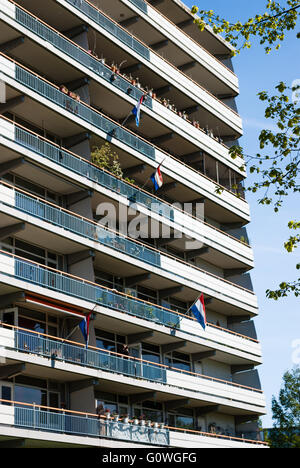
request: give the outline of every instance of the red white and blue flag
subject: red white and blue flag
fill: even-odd
[[[144,98],[145,96],[143,95],[140,99],[136,106],[133,108],[132,113],[135,116],[136,120],[136,126],[139,127],[140,120],[140,116],[141,106],[143,104]]]
[[[86,343],[86,347],[88,347],[89,339],[89,328],[91,316],[92,315],[90,312],[86,318],[85,316],[81,323],[80,321],[79,327],[82,333]]]
[[[152,174],[151,179],[154,185],[155,191],[156,191],[162,187],[163,185],[163,177],[160,169],[162,165],[161,163],[160,165],[157,169],[155,173]]]
[[[206,315],[204,298],[203,293],[202,293],[198,300],[194,303],[190,310],[192,311],[195,317],[200,324],[203,328],[205,331],[206,327]]]

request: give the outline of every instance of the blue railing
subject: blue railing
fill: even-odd
[[[111,139],[113,137],[155,161],[155,148],[132,133],[131,133],[120,126],[89,107],[79,102],[63,93],[53,86],[41,79],[37,76],[16,65],[15,79],[22,84],[38,93],[40,95],[64,109],[81,118],[85,121],[106,133],[107,137]]]
[[[76,416],[69,413],[55,412],[54,410],[48,411],[38,408],[30,408],[15,406],[15,425],[19,427],[73,435],[82,435],[91,437],[115,439],[148,444],[154,444],[164,446],[168,446],[170,442],[169,439],[169,430],[160,428],[146,427],[118,421],[106,420],[95,417],[82,415],[83,416]]]
[[[137,300],[128,296],[116,293],[95,284],[84,281],[85,280],[76,279],[61,272],[57,272],[34,263],[15,257],[15,267],[14,276],[19,279],[56,291],[76,297],[99,305],[105,307],[142,318],[146,320],[164,325],[173,328],[180,328],[180,317],[176,313],[143,301]]]
[[[78,9],[104,29],[140,55],[144,57],[145,59],[150,60],[150,52],[149,48],[145,46],[139,41],[134,38],[126,31],[109,18],[84,0],[65,0],[70,4]]]
[[[137,7],[143,12],[146,14],[148,14],[148,8],[147,3],[143,0],[128,0]]]
[[[26,213],[48,222],[84,237],[97,242],[133,257],[155,266],[160,267],[161,263],[161,258],[160,253],[146,247],[141,244],[137,243],[104,228],[98,224],[92,223],[39,200],[28,196],[21,192],[15,190],[15,207]]]
[[[166,369],[160,366],[156,366],[142,361],[120,356],[101,350],[94,350],[53,339],[38,335],[38,334],[25,331],[15,330],[15,348],[20,351],[38,355],[56,360],[72,363],[74,364],[133,377],[162,383],[167,383]]]
[[[142,90],[132,85],[120,75],[116,75],[117,80],[113,80],[114,73],[99,60],[59,34],[20,8],[16,6],[16,21],[40,37],[53,45],[58,49],[106,80],[119,89],[126,93],[130,92],[131,97],[139,100],[144,93]],[[150,59],[150,53],[148,49],[106,17],[86,3],[77,1],[77,7],[84,11],[88,16],[128,46],[148,60]],[[144,102],[147,107],[152,108],[152,98],[148,95]],[[73,5],[76,1],[69,1]]]
[[[88,179],[101,185],[108,189],[125,197],[133,204],[137,203],[142,205],[153,212],[162,215],[174,222],[174,210],[171,206],[161,202],[149,194],[141,191],[109,173],[70,153],[60,148],[15,125],[15,141],[23,146],[48,159]]]

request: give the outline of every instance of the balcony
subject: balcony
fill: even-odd
[[[208,231],[205,236],[206,239],[214,240],[217,236],[219,239],[219,245],[225,246],[227,242],[233,244],[228,248],[235,253],[239,250],[243,250],[242,256],[249,259],[252,266],[252,255],[251,250],[247,244],[241,242],[227,233],[218,229],[212,225],[199,220],[187,212],[181,211],[176,205],[172,205],[166,201],[159,198],[139,187],[118,178],[104,169],[102,169],[77,155],[63,148],[52,143],[39,135],[32,132],[1,116],[0,124],[2,136],[6,139],[21,145],[20,154],[23,147],[53,162],[63,168],[73,172],[72,179],[77,179],[78,175],[95,183],[119,195],[121,195],[130,203],[141,205],[148,210],[170,221],[176,223],[175,229],[181,231],[184,226],[189,226],[189,235],[191,231],[196,234],[203,230]],[[95,187],[91,183],[90,188]]]
[[[262,390],[192,372],[184,371],[161,364],[154,364],[148,361],[111,352],[91,346],[87,348],[82,344],[69,341],[65,339],[52,337],[44,334],[3,324],[1,335],[5,337],[3,343],[7,350],[12,349],[29,356],[24,362],[30,362],[32,355],[44,357],[51,361],[51,367],[70,372],[73,368],[58,367],[56,363],[69,363],[83,368],[81,373],[91,376],[87,369],[102,370],[101,379],[102,385],[110,385],[112,389],[114,385],[118,385],[119,380],[115,375],[119,375],[131,378],[127,381],[122,379],[122,385],[134,385],[137,378],[141,387],[141,380],[145,382],[144,387],[159,391],[165,400],[167,394],[172,393],[173,396],[189,396],[194,405],[207,401],[216,401],[235,406],[237,403],[242,405],[243,409],[264,412],[265,402]],[[23,360],[19,355],[6,354],[8,358]],[[92,374],[96,378],[100,374]],[[151,381],[153,387],[148,387]],[[157,383],[163,386],[157,387]]]
[[[144,161],[152,167],[165,160],[164,166],[166,174],[183,184],[189,189],[193,189],[197,192],[202,191],[214,201],[227,205],[234,215],[240,215],[248,218],[249,209],[244,200],[232,196],[230,192],[225,190],[221,197],[215,193],[216,183],[198,173],[167,154],[159,150],[154,146],[87,105],[76,101],[62,93],[59,89],[14,63],[6,57],[1,56],[4,69],[3,80],[10,82],[9,76],[13,78],[12,87],[15,82],[20,83],[21,87],[20,92],[24,90],[32,90],[37,96],[30,94],[34,100],[39,100],[38,95],[46,99],[41,101],[37,106],[35,114],[46,111],[38,107],[43,104],[70,119],[64,123],[61,116],[59,120],[48,111],[47,116],[49,126],[53,119],[53,131],[61,132],[62,127],[66,129],[68,136],[79,132],[78,125],[83,126],[86,130],[94,132],[98,136],[115,144],[121,149]],[[8,91],[8,95],[16,96],[15,92]],[[236,219],[233,215],[228,221]],[[26,109],[26,102],[22,107]],[[150,171],[154,169],[150,167]]]
[[[169,446],[169,430],[159,427],[143,427],[134,423],[134,421],[125,422],[100,418],[93,414],[76,412],[54,408],[49,408],[44,406],[32,405],[20,402],[0,400],[0,410],[6,415],[1,420],[1,426],[6,425],[14,426],[16,436],[19,429],[23,429],[37,431],[43,431],[71,436],[82,436],[90,438],[112,439],[116,441],[139,444],[139,446],[155,445],[156,446]],[[69,438],[64,438],[65,443],[76,444],[76,440]],[[93,442],[87,440],[87,445],[94,445]],[[34,434],[30,434],[30,438],[34,438]]]
[[[194,79],[200,84],[209,89],[213,94],[216,89],[218,85],[219,94],[228,94],[235,95],[239,90],[237,77],[232,70],[206,50],[189,35],[185,32],[185,28],[193,27],[192,19],[181,22],[176,25],[167,18],[152,5],[142,0],[138,1],[134,0],[118,0],[114,1],[102,1],[101,8],[108,16],[118,22],[121,18],[121,23],[137,37],[141,38],[151,49],[151,44],[161,44],[161,48],[156,51],[174,65],[181,63],[185,63],[192,59],[197,61],[197,65],[193,67],[192,71]],[[137,20],[133,13],[139,15]],[[98,7],[95,1],[91,3]]]
[[[28,18],[28,24],[35,30],[35,36],[30,36],[31,42],[35,37],[36,43],[32,42],[29,47],[29,38],[15,50],[14,58],[18,57],[21,63],[28,58],[27,62],[33,68],[37,69],[51,81],[60,83],[64,80],[74,80],[74,76],[82,76],[86,79],[87,70],[91,71],[90,75],[93,80],[89,86],[93,91],[93,100],[98,107],[104,108],[109,114],[113,108],[116,114],[114,118],[122,121],[142,94],[143,92],[126,79],[120,73],[116,74],[111,68],[91,55],[87,51],[43,23],[23,12]],[[219,143],[217,137],[211,138],[208,131],[202,131],[194,127],[187,117],[183,119],[156,100],[147,96],[145,103],[143,115],[144,119],[143,124],[146,138],[151,138],[169,131],[175,132],[174,138],[168,142],[169,151],[175,154],[178,147],[187,148],[186,152],[191,153],[200,146],[206,152],[230,167],[242,178],[246,175],[240,171],[241,161],[230,158],[228,154],[228,148],[224,145]],[[97,99],[99,92],[104,92],[109,94],[105,97],[101,95],[101,100]],[[42,43],[37,35],[45,30],[41,37],[46,37]],[[193,102],[188,102],[182,105],[191,109]],[[13,36],[11,31],[5,31],[6,36]],[[121,91],[121,95],[114,92],[115,87]],[[56,64],[53,56],[56,51]],[[39,57],[38,61],[34,60],[37,55]],[[31,50],[36,51],[29,56]],[[129,122],[127,126],[133,126]],[[31,25],[37,24],[35,28]],[[75,66],[76,70],[71,65]]]
[[[76,412],[41,406],[36,406],[14,401],[0,400],[0,408],[2,432],[3,436],[7,427],[7,434],[22,438],[31,437],[25,441],[30,448],[30,439],[35,439],[35,431],[41,431],[37,437],[42,448],[44,440],[51,443],[50,433],[56,434],[56,443],[63,442],[72,446],[80,445],[85,446],[98,446],[97,440],[102,439],[101,447],[113,447],[109,440],[117,442],[119,447],[126,447],[128,443],[137,444],[136,447],[148,447],[153,445],[163,447],[173,447],[200,448],[268,448],[268,444],[255,440],[231,436],[221,435],[170,427],[164,427],[151,425],[151,427],[143,426],[132,420],[128,421],[115,419],[97,418],[93,414]],[[60,433],[64,435],[63,439],[59,438]],[[74,436],[85,436],[79,439]],[[13,434],[9,429],[13,427]]]
[[[67,7],[74,15],[78,15],[94,28],[101,41],[105,40],[107,43],[105,47],[106,52],[112,49],[111,55],[118,63],[126,58],[128,63],[138,61],[143,63],[146,70],[140,73],[141,82],[152,84],[160,80],[162,86],[172,84],[176,89],[176,94],[179,94],[179,99],[175,98],[175,103],[182,101],[181,95],[183,92],[183,99],[191,100],[201,106],[201,112],[198,112],[202,128],[206,128],[206,122],[210,128],[219,127],[220,133],[230,135],[235,132],[237,137],[242,134],[241,120],[236,112],[187,76],[151,50],[144,44],[135,38],[123,28],[100,11],[96,9],[90,4],[84,1],[74,6],[73,0],[67,0],[63,5],[65,15]],[[16,21],[35,32],[34,17],[28,18],[28,14],[16,4]],[[50,11],[45,4],[42,9],[35,7],[33,12],[42,20],[47,21],[46,10]],[[61,6],[51,3],[51,10],[57,8],[56,17],[60,16],[62,12]],[[204,124],[203,111],[209,116]],[[114,50],[112,43],[119,45],[118,50]],[[55,17],[52,16],[54,27],[57,27]],[[119,60],[121,48],[123,50],[121,60]],[[77,24],[79,19],[74,18],[73,22]]]
[[[35,222],[28,218],[23,218],[21,213],[25,213],[35,218],[51,224],[48,230],[54,234],[67,236],[71,241],[76,242],[77,238],[68,237],[68,231],[93,242],[89,245],[82,239],[81,244],[99,250],[99,259],[95,258],[95,267],[102,264],[101,253],[106,253],[101,246],[105,246],[112,250],[108,250],[107,254],[114,256],[119,260],[118,270],[121,275],[123,271],[126,277],[126,261],[137,268],[132,274],[139,274],[147,269],[153,276],[153,282],[155,277],[161,281],[161,276],[196,291],[202,290],[214,297],[250,310],[254,311],[256,306],[256,298],[253,292],[206,271],[194,265],[145,245],[137,241],[132,240],[113,231],[105,229],[99,225],[75,214],[31,196],[7,184],[1,183],[0,190],[2,197],[2,203],[16,209],[18,218],[30,223]],[[53,225],[63,229],[63,232],[53,229]],[[44,232],[39,232],[38,237],[42,236]],[[10,209],[6,214],[12,215]],[[154,268],[147,268],[149,264]],[[32,231],[31,238],[35,236]],[[125,258],[127,256],[132,257],[132,259]],[[119,254],[113,253],[114,249]],[[40,228],[39,224],[35,227]]]

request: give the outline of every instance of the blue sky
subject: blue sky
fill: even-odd
[[[291,234],[287,226],[289,220],[299,220],[299,197],[293,195],[286,200],[282,209],[276,215],[272,208],[258,205],[258,195],[248,194],[247,198],[251,207],[252,222],[248,226],[248,232],[255,254],[255,268],[251,274],[261,313],[256,320],[257,333],[262,345],[264,364],[258,368],[267,403],[268,415],[262,418],[265,427],[272,426],[271,401],[273,395],[277,396],[281,385],[283,373],[294,366],[293,357],[293,343],[300,339],[300,316],[299,299],[293,296],[275,301],[266,298],[266,289],[277,289],[280,282],[295,279],[297,274],[295,266],[299,259],[299,252],[289,254],[283,249],[283,244]],[[247,49],[234,59],[234,67],[240,82],[240,95],[237,99],[237,106],[244,123],[244,135],[239,141],[246,153],[251,155],[259,152],[258,137],[261,130],[270,126],[270,122],[264,118],[265,105],[258,100],[257,93],[263,90],[273,92],[275,86],[282,80],[290,86],[295,79],[300,79],[299,52],[300,40],[295,37],[300,30],[300,26],[294,31],[288,32],[280,50],[265,54],[263,47],[256,42],[251,49]],[[253,0],[249,1],[233,0],[202,0],[196,1],[184,0],[188,6],[195,5],[202,9],[211,9],[221,16],[232,21],[244,21],[258,13],[264,13],[267,0]]]

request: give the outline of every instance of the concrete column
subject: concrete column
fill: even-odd
[[[92,384],[76,391],[69,391],[69,409],[71,410],[96,414],[95,396],[94,385]],[[71,334],[70,340],[79,343],[85,344],[83,334],[82,336],[81,330],[77,327],[72,335]],[[89,335],[89,345],[96,346],[96,338],[95,333],[94,322],[92,319],[90,322]],[[70,320],[69,324],[69,328],[68,332],[70,333],[78,323],[78,321]],[[73,387],[69,386],[69,390]],[[88,382],[88,376],[87,379]]]

